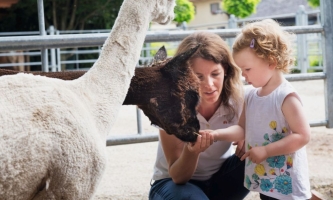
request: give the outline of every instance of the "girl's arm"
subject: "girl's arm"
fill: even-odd
[[[267,145],[267,151],[270,156],[283,155],[295,152],[307,144],[310,140],[310,134],[311,132],[309,124],[307,120],[302,106],[300,100],[293,94],[291,94],[286,97],[284,102],[282,105],[282,111],[289,126],[292,134],[274,143],[271,143],[271,146]]]
[[[241,159],[243,160],[248,156],[251,161],[258,164],[269,157],[289,154],[294,152],[298,150],[304,146],[309,142],[310,138],[310,127],[305,115],[303,108],[300,101],[294,94],[289,94],[285,99],[282,105],[282,111],[289,126],[292,132],[293,133],[289,135],[278,141],[265,146],[258,147],[254,147],[244,155]]]
[[[185,143],[180,140],[173,135],[167,134],[164,130],[160,130],[160,141],[167,161],[169,166],[169,173],[174,183],[179,184],[183,184],[190,180],[192,176],[196,169],[199,156],[199,154],[208,148],[213,142],[213,138],[212,134],[206,133],[201,133],[201,135],[197,137],[197,141],[194,143]]]
[[[240,141],[245,139],[245,128],[244,130],[245,124],[245,103],[244,103],[242,112],[241,113],[239,120],[238,125],[234,125],[227,128],[221,129],[219,129],[212,131],[213,136],[215,141],[219,140],[222,141],[226,141],[231,142]]]

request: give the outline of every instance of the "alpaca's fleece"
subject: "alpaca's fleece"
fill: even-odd
[[[106,144],[106,137],[116,119],[119,110],[125,98],[148,28],[150,21],[154,19],[161,23],[169,22],[173,16],[174,0],[125,0],[119,12],[118,17],[109,36],[104,44],[100,57],[89,71],[77,80],[67,81],[28,74],[19,74],[0,77],[0,200],[61,199],[78,200],[91,199],[104,171],[106,162],[105,148]]]
[[[1,95],[0,102],[0,137],[0,199],[28,199],[36,194],[39,190],[43,191],[38,195],[46,199],[86,199],[88,194],[92,195],[96,187],[96,183],[100,177],[105,167],[105,137],[98,133],[95,121],[89,107],[90,98],[98,98],[84,93],[79,94],[73,86],[73,82],[68,82],[25,74],[19,74],[15,76],[5,76],[0,78],[0,91]]]

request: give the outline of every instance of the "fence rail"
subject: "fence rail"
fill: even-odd
[[[133,135],[115,136],[108,136],[106,141],[106,145],[109,146],[121,145],[126,144],[140,143],[147,142],[151,142],[158,141],[159,135],[157,134],[146,134],[142,135],[136,134],[138,135]],[[314,121],[309,121],[310,127],[316,127],[325,126],[329,123],[328,122],[327,120],[312,120]]]
[[[290,81],[313,80],[324,79],[325,101],[325,111],[326,119],[309,122],[311,127],[321,126],[325,126],[328,128],[333,128],[333,59],[332,55],[333,49],[333,36],[332,32],[333,28],[333,2],[330,0],[321,0],[321,10],[320,14],[322,19],[320,25],[307,25],[283,27],[284,30],[292,32],[296,34],[320,33],[322,37],[323,59],[324,67],[323,72],[319,73],[285,75],[286,79]],[[103,44],[109,34],[109,33],[80,34],[64,35],[45,35],[42,7],[43,3],[42,0],[38,0],[39,9],[40,29],[40,36],[28,36],[6,37],[0,37],[0,51],[23,50],[33,50],[37,49],[42,51],[41,52],[43,71],[48,71],[47,54],[47,49],[63,48],[99,46]],[[194,30],[184,30],[182,31],[149,31],[145,39],[145,43],[158,42],[162,42],[179,41],[196,31]],[[155,141],[159,138],[157,134],[137,135],[132,136],[107,137],[107,146],[114,145],[144,142]],[[215,33],[224,38],[234,38],[240,31],[240,29],[235,28],[233,29],[223,29],[207,30]],[[302,52],[302,59],[306,59],[308,55],[306,52]],[[140,134],[140,120],[138,117],[138,128]],[[303,38],[299,44],[304,44],[305,38]],[[298,21],[302,21],[303,19],[299,17]],[[58,59],[60,54],[58,51]]]
[[[90,47],[99,46],[103,44],[107,37],[108,37],[109,33],[97,33],[93,34],[83,34],[61,35],[31,36],[9,37],[0,37],[0,51],[17,50],[28,50],[46,48],[50,49],[55,48],[83,47]],[[179,41],[183,39],[187,36],[196,31],[194,30],[186,30],[184,31],[148,31],[145,40],[146,43],[157,42],[164,42]],[[317,33],[323,33],[323,27],[319,25],[309,25],[307,26],[299,26],[283,27],[284,30],[292,32],[296,34]],[[212,32],[213,32],[224,38],[231,38],[236,36],[240,31],[240,29],[216,29],[214,30],[206,30]]]
[[[158,134],[145,134],[141,135],[137,134],[137,135],[116,136],[111,136],[107,137],[107,146],[119,145],[128,144],[158,141]],[[285,75],[286,79],[291,82],[296,81],[317,80],[327,79],[326,78],[326,74],[322,72],[317,72],[319,73],[298,74],[291,74]],[[316,127],[325,126],[328,124],[328,120],[311,120],[313,121],[309,121],[310,126],[312,127]]]

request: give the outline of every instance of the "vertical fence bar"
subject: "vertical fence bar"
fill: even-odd
[[[57,71],[62,71],[61,64],[61,53],[60,48],[58,48],[56,49],[57,57]],[[58,30],[56,30],[56,35],[60,35],[60,31]]]
[[[76,70],[79,70],[79,64],[80,66],[79,59],[79,54],[78,53],[79,49],[77,48],[75,48],[75,53],[76,51],[75,55],[76,63],[75,61],[75,66]]]
[[[180,28],[183,30],[187,30],[188,28],[187,22],[185,21],[184,20],[181,24]]]
[[[44,15],[44,11],[43,0],[38,0],[38,10],[39,28],[40,34],[41,36],[45,36],[46,34],[45,30]],[[41,57],[42,67],[42,71],[46,72],[50,71],[48,69],[48,56],[47,49],[43,48],[41,48]]]
[[[235,16],[236,15],[231,14],[233,15],[230,15],[230,17],[228,21],[228,29],[236,29],[237,27],[237,20]],[[230,48],[231,48],[234,42],[235,38],[228,38],[227,41]]]
[[[326,128],[333,128],[333,55],[332,57],[333,49],[333,13],[333,2],[330,0],[322,0],[320,1],[321,11],[321,22],[323,26],[324,30],[323,37],[322,42],[323,40],[324,54],[323,52],[324,62],[324,71],[327,75],[325,80],[324,81],[325,103],[325,110],[326,118],[328,121]]]
[[[305,34],[300,34],[298,35],[297,36],[297,63],[299,70],[300,68],[301,73],[307,73],[308,66],[307,51],[308,50],[307,45],[307,41],[306,39],[307,35]],[[305,7],[302,5],[300,5],[298,10],[296,14],[296,24],[297,26],[301,26],[308,25],[308,16],[306,12],[305,11]]]
[[[141,134],[143,133],[142,128],[142,119],[141,110],[137,107],[136,106],[137,121],[137,128],[138,134],[142,135]]]
[[[56,60],[56,54],[55,49],[50,49],[51,57],[51,71],[53,72],[57,71]],[[54,27],[55,26],[50,26],[49,29],[50,35],[54,35],[55,30]]]

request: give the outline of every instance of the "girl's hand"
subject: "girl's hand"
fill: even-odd
[[[199,133],[200,134],[197,138],[196,142],[194,143],[187,143],[187,147],[190,152],[198,153],[203,152],[212,144],[213,144],[214,140],[212,132],[212,130],[200,130]]]
[[[258,164],[262,162],[268,158],[269,156],[266,150],[265,146],[260,146],[256,147],[253,147],[242,156],[241,158],[242,162],[247,156],[251,162]]]

